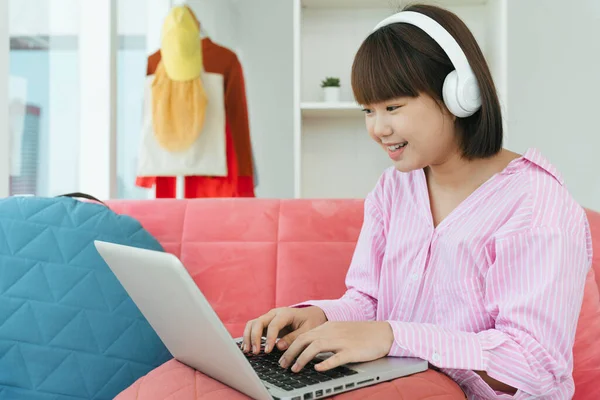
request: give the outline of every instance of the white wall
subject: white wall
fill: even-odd
[[[137,9],[136,19],[145,16],[146,23],[144,32],[146,39],[146,50],[148,55],[152,54],[160,48],[161,44],[161,30],[163,22],[169,11],[171,6],[171,0],[135,0],[131,3],[136,3],[141,2],[146,5],[140,7],[128,7],[124,10],[124,3],[130,4],[128,0],[119,0],[118,5],[118,28],[120,33],[123,32],[124,26],[122,25],[127,25],[129,19],[132,19],[130,12],[134,14]]]
[[[216,41],[221,45],[230,48],[235,49],[239,33],[239,28],[236,22],[236,12],[230,0],[174,0],[173,5],[188,4],[194,12],[200,23],[203,33],[207,34],[212,40]]]
[[[256,191],[258,197],[290,198],[294,196],[294,184],[293,87],[293,2],[277,0],[241,0],[233,3],[237,12],[238,54],[244,70],[249,111],[251,136],[255,154],[259,178],[259,185]]]
[[[507,146],[513,150],[521,152],[530,147],[537,147],[562,173],[571,192],[582,205],[600,210],[600,168],[598,122],[600,83],[600,8],[598,0],[571,0],[567,3],[557,0],[509,0],[507,9],[508,29],[508,62],[507,69],[508,85],[507,89],[509,106],[508,123],[509,132]]]
[[[357,118],[347,117],[338,119],[330,118],[303,118],[302,155],[302,198],[353,198],[366,196],[373,188],[384,170],[391,165],[389,158],[372,140],[367,133],[363,115],[359,114]]]
[[[489,23],[486,26],[485,45],[486,49],[485,56],[495,82],[497,92],[501,106],[502,112],[505,118],[508,114],[507,93],[507,33],[508,27],[506,23],[507,19],[507,0],[489,0],[487,7],[487,14]],[[506,118],[504,124],[506,130]]]

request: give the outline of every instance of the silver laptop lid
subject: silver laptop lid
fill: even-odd
[[[175,359],[255,399],[273,399],[210,305],[178,258],[172,254],[142,249],[99,241],[94,241],[96,248]]]

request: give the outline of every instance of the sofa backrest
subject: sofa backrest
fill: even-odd
[[[345,292],[344,279],[363,220],[361,200],[287,200],[231,199],[162,200],[147,201],[112,201],[107,204],[115,211],[133,216],[159,240],[165,249],[179,257],[232,335],[239,336],[242,332],[246,322],[274,307],[285,306],[309,299],[337,298]]]
[[[112,201],[107,204],[116,212],[127,214],[139,220],[146,229],[156,237],[166,250],[178,256],[232,334],[237,337],[242,333],[246,321],[257,316],[274,307],[285,306],[309,299],[338,298],[345,290],[344,280],[360,230],[363,219],[363,200],[311,200],[299,199],[283,200],[261,199],[201,199],[187,200],[161,199],[148,201]],[[589,211],[589,217],[595,239],[600,237],[600,214]],[[600,282],[600,238],[596,242],[595,262],[596,278]]]

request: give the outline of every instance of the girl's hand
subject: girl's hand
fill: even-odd
[[[388,355],[394,340],[393,331],[388,322],[328,322],[298,336],[281,358],[279,363],[284,369],[293,364],[292,371],[298,373],[307,363],[315,358],[320,352],[332,352],[336,354],[315,366],[317,371],[325,371],[347,363],[372,361]]]
[[[266,334],[266,343],[264,351],[269,354],[274,348],[277,337],[282,337],[277,343],[277,348],[282,351],[290,346],[297,336],[326,322],[327,320],[325,313],[320,308],[313,306],[308,307],[296,308],[283,307],[274,309],[256,319],[248,322],[244,331],[242,349],[245,352],[259,353],[261,348],[261,337]]]

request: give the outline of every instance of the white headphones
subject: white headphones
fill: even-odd
[[[443,98],[446,106],[456,117],[463,118],[473,115],[481,106],[481,99],[480,90],[475,76],[464,53],[452,35],[433,19],[421,13],[410,11],[404,11],[393,15],[380,22],[373,30],[373,32],[384,26],[395,23],[407,23],[419,27],[440,45],[450,59],[455,69],[447,75],[444,82],[443,89]]]

